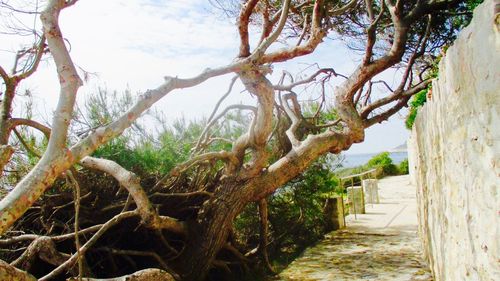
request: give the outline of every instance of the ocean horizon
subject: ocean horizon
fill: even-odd
[[[345,157],[342,163],[342,167],[345,168],[351,168],[363,165],[367,163],[372,157],[378,154],[380,154],[380,152],[378,153],[373,153],[351,154],[341,154]],[[405,150],[404,152],[389,152],[389,157],[393,160],[393,164],[399,164],[404,160],[408,158],[408,154]]]

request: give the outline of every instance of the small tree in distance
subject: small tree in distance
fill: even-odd
[[[24,72],[10,74],[0,67],[5,90],[0,127],[1,163],[7,163],[14,149],[8,143],[11,132],[19,125],[30,126],[44,132],[48,138],[47,147],[37,164],[0,202],[0,234],[5,234],[63,173],[76,174],[80,166],[105,172],[113,177],[127,190],[137,209],[114,212],[105,222],[97,223],[79,231],[91,235],[81,246],[78,241],[78,229],[58,236],[31,235],[1,242],[10,245],[19,241],[32,241],[27,256],[50,250],[54,268],[39,279],[46,280],[65,275],[68,269],[84,258],[87,251],[113,227],[131,218],[140,218],[142,227],[161,235],[164,239],[181,240],[173,250],[178,254],[162,267],[168,269],[169,273],[152,270],[148,272],[189,281],[204,280],[211,267],[225,267],[218,254],[225,249],[235,253],[230,239],[233,220],[250,202],[258,202],[264,209],[266,197],[300,174],[320,156],[330,153],[338,154],[352,145],[363,141],[365,129],[386,120],[407,105],[410,98],[427,87],[432,80],[424,78],[437,51],[452,40],[458,29],[453,17],[470,17],[466,1],[446,0],[377,1],[373,0],[294,0],[274,1],[248,0],[240,3],[216,1],[237,8],[236,14],[239,37],[239,49],[232,63],[216,68],[208,68],[197,76],[189,78],[165,77],[165,81],[155,89],[146,91],[128,110],[108,123],[93,129],[74,142],[70,140],[70,123],[75,114],[75,102],[78,89],[82,84],[63,36],[64,28],[59,26],[58,17],[63,10],[75,4],[78,0],[49,0],[40,15],[44,30],[38,44],[33,47],[34,61]],[[246,91],[257,98],[257,106],[233,105],[221,110],[218,103],[195,144],[188,159],[174,168],[155,183],[153,188],[145,189],[137,175],[110,160],[91,156],[99,147],[119,136],[156,102],[173,91],[198,85],[214,77],[233,74],[228,94],[238,78],[243,84]],[[55,63],[60,83],[59,101],[49,128],[31,120],[20,120],[11,116],[16,84],[34,71],[47,46]],[[363,54],[362,59],[352,73],[344,75],[337,73],[334,67],[319,69],[305,78],[297,80],[285,72],[279,81],[269,81],[271,65],[313,53],[329,33],[349,42],[350,46]],[[234,139],[228,140],[218,136],[214,126],[233,109],[249,111],[252,117],[247,129]],[[188,216],[172,215],[151,203],[151,192],[160,192],[166,196],[193,198],[196,211]],[[305,116],[295,88],[318,82],[322,101],[317,104],[313,115]],[[67,235],[77,240],[75,254],[59,253],[53,245],[62,235]],[[394,67],[401,69],[400,81],[394,89],[385,81],[376,79],[378,75]],[[261,27],[258,43],[250,44],[249,24],[256,21]],[[325,90],[330,78],[337,78],[343,81],[328,94]],[[291,44],[281,49],[270,48],[280,37]],[[383,95],[376,93],[377,84],[384,88]],[[0,272],[12,266],[0,263]],[[80,262],[80,271],[74,274],[85,275]],[[11,274],[24,274],[18,270],[10,270]],[[230,146],[221,146],[219,142],[229,142]]]

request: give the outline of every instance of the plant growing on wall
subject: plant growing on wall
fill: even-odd
[[[432,84],[430,84],[427,89],[425,89],[414,95],[414,96],[410,102],[410,106],[409,111],[405,121],[405,125],[408,130],[411,130],[418,112],[418,109],[424,105],[427,101],[427,97],[432,91]],[[452,25],[458,28],[462,28],[466,26],[470,23],[471,17],[466,15],[470,15],[473,11],[479,4],[483,3],[484,0],[470,0],[465,2],[465,7],[464,16],[460,16],[456,18],[452,21]],[[438,65],[444,53],[446,53],[447,47],[448,46],[444,46],[439,55],[435,59],[430,71],[428,72],[429,78],[438,78]]]

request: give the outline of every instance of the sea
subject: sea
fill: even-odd
[[[371,158],[380,153],[366,153],[362,154],[343,154],[344,158],[342,165],[345,168],[350,168],[360,166],[366,164]],[[389,153],[390,157],[393,161],[393,164],[398,164],[400,163],[404,160],[408,158],[408,155],[406,151],[402,152],[391,152]]]

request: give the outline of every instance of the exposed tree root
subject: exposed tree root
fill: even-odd
[[[0,260],[0,280],[24,281],[34,281],[38,280],[35,277],[28,273],[24,271],[20,270],[4,261]]]
[[[120,277],[104,279],[94,278],[82,278],[81,281],[177,281],[173,276],[166,272],[160,269],[150,268],[151,269],[146,269],[138,271],[132,274],[126,275]],[[67,281],[78,281],[78,278],[71,278]]]
[[[51,194],[46,195],[32,208],[23,217],[15,226],[16,232],[10,232],[0,240],[0,246],[4,251],[0,253],[0,257],[10,262],[4,271],[12,268],[18,271],[8,273],[23,276],[24,270],[36,276],[26,275],[43,280],[57,280],[71,278],[76,281],[79,274],[77,265],[78,255],[75,243],[75,237],[79,237],[83,269],[81,275],[83,280],[180,280],[179,276],[176,272],[176,263],[185,246],[185,235],[173,228],[152,227],[144,219],[147,213],[138,211],[136,201],[126,193],[116,192],[124,185],[110,179],[110,176],[84,169],[78,172],[78,178],[81,191],[85,195],[80,198],[80,229],[76,232],[73,226],[75,217],[73,207],[75,200],[71,189],[75,183],[62,180],[56,183]],[[156,216],[185,220],[192,216],[205,200],[212,197],[212,189],[182,193],[157,187],[154,192],[151,186],[139,187],[139,181],[135,181],[136,186],[144,191],[142,198]],[[256,261],[247,258],[232,244],[229,238],[222,250],[224,257],[211,265],[221,274],[232,274],[236,272],[250,272],[250,265]],[[126,198],[130,198],[129,208],[123,208]],[[114,202],[119,202],[116,208],[108,208]],[[22,234],[28,231],[41,234]],[[17,280],[11,277],[1,280]],[[103,279],[115,276],[122,276],[117,278]]]
[[[260,223],[260,240],[259,249],[264,263],[266,267],[270,272],[274,274],[275,272],[269,260],[269,257],[267,249],[268,244],[268,212],[267,199],[261,199],[258,205],[259,209]]]

